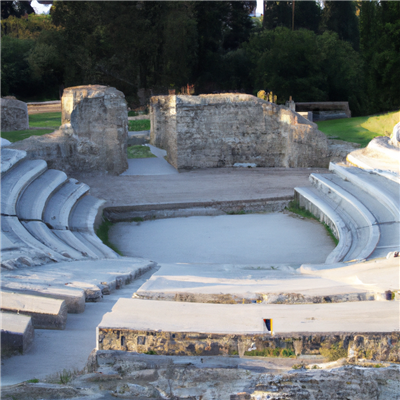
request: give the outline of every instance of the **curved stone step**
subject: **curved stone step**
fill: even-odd
[[[103,243],[95,234],[88,233],[82,232],[73,232],[76,237],[84,244],[88,247],[94,252],[95,252],[98,258],[119,258],[120,256],[111,249],[105,245]]]
[[[6,148],[1,148],[1,175],[5,174],[8,171],[16,165],[22,160],[26,157],[27,153],[25,151]]]
[[[366,170],[366,171],[384,176],[388,179],[392,180],[397,183],[400,183],[399,172],[400,174],[400,167],[399,163],[396,164],[392,161],[380,160],[373,159],[366,154],[360,151],[356,151],[348,154],[346,158],[347,163],[355,167]]]
[[[381,159],[385,160],[390,159],[393,161],[398,163],[400,159],[400,148],[395,147],[389,143],[390,138],[385,136],[379,136],[381,137],[376,137],[371,140],[368,145],[367,149],[376,153],[380,156]]]
[[[317,191],[310,188],[295,188],[295,196],[298,200],[301,207],[303,207],[311,212],[323,222],[330,226],[339,242],[335,249],[330,253],[325,262],[328,264],[336,263],[344,260],[352,245],[352,236],[350,231],[339,215],[318,195]]]
[[[34,237],[25,228],[18,219],[17,217],[5,216],[1,216],[1,228],[10,241],[16,244],[20,248],[28,248],[30,253],[32,253],[32,258],[36,257],[37,253],[41,253],[46,257],[55,262],[68,261],[68,259],[52,249],[40,242]]]
[[[21,193],[30,183],[47,169],[47,163],[43,160],[23,160],[23,161],[10,170],[9,172],[2,177],[1,184],[1,211],[3,215],[7,215],[16,216],[16,207],[17,201]]]
[[[1,343],[2,355],[13,354],[11,353],[17,352],[20,354],[25,354],[30,348],[34,339],[34,330],[31,317],[23,315],[19,315],[11,313],[2,312],[0,315],[1,317]]]
[[[102,207],[107,201],[100,199],[94,197],[90,195],[86,195],[79,200],[76,205],[73,209],[70,215],[69,224],[69,229],[73,231],[88,232],[94,234],[94,228],[96,221],[102,214]]]
[[[67,318],[67,309],[66,302],[63,300],[37,296],[33,296],[22,294],[5,292],[1,292],[1,310],[18,314],[27,315],[31,317],[33,326],[36,329],[57,329],[61,330],[65,329]]]
[[[16,212],[19,219],[26,220],[42,220],[45,207],[48,200],[54,191],[58,189],[61,185],[65,183],[68,178],[64,172],[52,169],[49,169],[31,183],[23,192],[17,202]]]
[[[339,186],[327,179],[326,179],[325,175],[315,174],[311,174],[309,178],[314,187],[315,187],[327,196],[332,199],[333,202],[337,204],[337,210],[341,209],[340,215],[347,214],[349,219],[352,219],[359,235],[362,241],[360,244],[362,250],[357,254],[350,257],[354,258],[361,259],[366,259],[373,253],[379,242],[380,238],[380,230],[377,221],[375,217],[364,204],[351,194]],[[365,230],[366,235],[363,234]]]
[[[332,171],[343,179],[348,181],[355,185],[378,200],[380,202],[392,213],[395,221],[400,221],[400,186],[396,183],[379,176],[375,175],[354,167],[344,167],[334,163],[330,163],[329,168]]]
[[[63,241],[58,238],[43,222],[39,221],[23,221],[22,224],[31,234],[34,237],[46,246],[52,249],[58,253],[70,259],[74,259],[78,260],[88,258],[79,251],[71,247]]]
[[[72,231],[68,230],[51,230],[55,235],[69,246],[80,252],[83,256],[96,259],[98,256],[97,251],[93,251],[91,246],[90,248],[77,237],[76,237]]]
[[[72,209],[78,200],[89,191],[89,186],[83,183],[79,183],[76,179],[70,179],[66,183],[51,196],[47,204],[43,214],[43,219],[46,224],[53,229],[62,230],[68,230],[69,218]]]

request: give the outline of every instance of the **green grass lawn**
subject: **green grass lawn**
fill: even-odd
[[[29,115],[29,126],[32,127],[51,127],[58,128],[61,124],[61,112],[54,112],[56,113],[51,113],[35,114]]]
[[[51,133],[58,128],[61,124],[61,112],[57,112],[55,113],[49,113],[37,114],[29,115],[29,126],[34,127],[49,128],[47,129],[32,129],[16,131],[5,132],[1,132],[1,137],[10,141],[11,142],[16,142],[27,138],[31,136],[39,136]]]
[[[135,158],[146,158],[157,157],[153,154],[152,154],[149,147],[144,145],[136,145],[134,146],[130,146],[127,148],[128,158],[132,159]]]
[[[375,136],[390,136],[394,127],[400,120],[400,111],[382,115],[340,119],[317,122],[318,128],[320,130],[328,136],[332,136],[338,139],[359,144],[364,148]]]
[[[41,130],[23,130],[19,131],[1,132],[1,137],[8,140],[13,143],[27,138],[31,136],[40,136],[46,134],[51,133],[55,130],[53,129],[45,129]]]
[[[139,131],[150,130],[150,120],[146,119],[142,120],[138,120],[128,121],[128,130],[131,131]]]

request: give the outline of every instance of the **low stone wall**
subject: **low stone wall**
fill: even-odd
[[[29,129],[29,124],[28,109],[27,104],[21,101],[14,99],[5,98],[1,98],[1,131],[5,132]]]
[[[315,124],[283,106],[279,106],[247,94],[221,94],[217,95],[183,96],[160,96],[151,98],[150,118],[151,122],[150,143],[167,150],[169,162],[178,169],[221,167],[231,167],[238,163],[246,163],[255,164],[260,167],[328,167],[329,150],[326,136],[318,130]]]
[[[50,168],[60,169],[68,173],[79,172],[104,172],[117,175],[128,169],[127,154],[128,121],[126,100],[123,93],[111,87],[96,85],[88,85],[69,88],[65,89],[62,101],[62,125],[60,129],[51,134],[40,136],[33,136],[20,142],[15,143],[10,147],[27,151],[27,158],[35,159],[40,158],[46,160]]]
[[[190,332],[177,332],[143,331],[127,329],[115,329],[99,328],[97,350],[116,350],[163,355],[194,356],[241,355],[264,355],[284,357],[291,357],[303,355],[317,356],[321,355],[331,360],[342,358],[366,359],[383,361],[400,362],[400,332],[376,333],[307,333],[277,334],[273,336],[268,334],[258,335],[223,334]]]
[[[309,111],[313,112],[314,116],[314,120],[318,119],[319,120],[331,119],[340,118],[351,118],[351,113],[348,102],[295,102],[295,109],[297,112],[302,111]]]

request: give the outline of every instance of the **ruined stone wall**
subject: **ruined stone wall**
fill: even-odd
[[[62,125],[60,129],[51,134],[38,137],[34,136],[12,145],[13,148],[27,151],[28,158],[38,158],[45,159],[50,167],[62,170],[68,173],[79,172],[105,172],[116,175],[128,169],[127,156],[128,119],[126,102],[123,93],[111,87],[96,85],[88,85],[69,88],[65,89],[62,101]]]
[[[335,360],[340,358],[363,359],[396,362],[400,362],[400,332],[358,333],[300,333],[276,334],[272,336],[268,334],[249,335],[243,334],[224,334],[192,332],[178,332],[144,331],[125,329],[115,329],[99,328],[98,339],[98,350],[118,350],[142,353],[152,353],[160,355],[199,356],[236,355],[290,357],[305,355],[313,356],[321,355],[330,360]],[[255,350],[248,351],[254,344]]]
[[[184,96],[160,96],[151,98],[151,143],[167,150],[169,162],[177,169],[220,167],[229,167],[237,163],[251,163],[261,167],[327,167],[329,158],[328,142],[325,135],[317,129],[316,125],[288,109],[246,94],[220,94],[218,95]]]
[[[5,98],[1,98],[1,130],[4,132],[19,130],[24,130],[29,129],[29,121],[27,104],[21,101],[14,99]]]

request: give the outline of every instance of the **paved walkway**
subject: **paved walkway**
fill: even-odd
[[[159,149],[151,145],[147,145],[151,151],[156,157],[152,158],[144,158],[128,159],[128,169],[120,175],[123,176],[136,176],[161,175],[165,175],[178,174],[178,171],[163,158],[168,154],[165,150]]]

